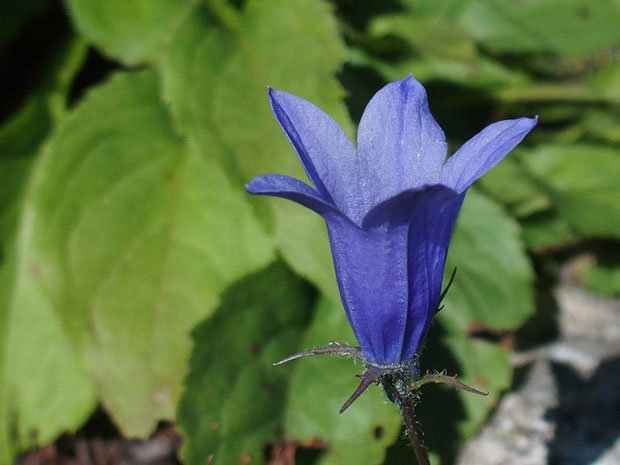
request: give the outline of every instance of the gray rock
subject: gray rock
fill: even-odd
[[[460,465],[620,465],[620,299],[606,299],[592,294],[581,288],[572,280],[570,265],[563,270],[560,283],[555,292],[559,308],[558,322],[560,336],[557,341],[514,356],[514,364],[526,371],[523,382],[516,390],[505,395],[490,420],[477,437],[464,448],[457,462]]]

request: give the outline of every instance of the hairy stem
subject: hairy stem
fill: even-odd
[[[413,383],[411,378],[417,373],[417,369],[412,370],[410,366],[408,369],[403,371],[393,371],[384,374],[380,380],[389,399],[399,407],[407,434],[419,465],[430,465],[429,457],[426,449],[423,443],[423,434],[418,425],[415,416],[415,407],[418,396],[417,391],[410,388]]]
[[[408,437],[419,465],[430,465],[429,457],[426,449],[423,443],[422,435],[415,418],[415,401],[412,395],[410,397],[403,399],[400,404],[401,411]]]

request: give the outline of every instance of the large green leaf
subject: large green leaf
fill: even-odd
[[[30,246],[40,253],[41,279],[54,294],[56,309],[68,334],[81,351],[104,404],[123,431],[130,435],[146,435],[160,419],[172,417],[190,349],[189,330],[216,307],[220,291],[240,276],[271,260],[271,245],[239,191],[231,187],[217,161],[199,147],[176,134],[165,105],[159,99],[157,77],[151,72],[115,75],[108,83],[91,92],[64,122],[44,152],[36,170],[31,193],[33,239]]]
[[[585,235],[619,237],[620,233],[620,171],[620,158],[616,149],[612,147],[580,144],[552,145],[542,146],[528,154],[525,160],[528,168],[547,192],[560,213],[573,228]]]
[[[335,302],[341,301],[330,251],[330,247],[326,227],[323,221],[319,216],[303,207],[287,200],[274,200],[275,211],[277,222],[277,228],[275,232],[276,241],[290,265],[301,275],[307,278],[321,290],[323,294]]]
[[[379,387],[371,387],[342,414],[338,414],[338,410],[360,382],[354,375],[364,372],[362,366],[351,361],[323,356],[304,359],[295,362],[295,369],[292,375],[286,415],[285,431],[288,438],[307,443],[313,440],[327,444],[327,449],[319,461],[320,465],[347,465],[353,463],[362,463],[370,465],[382,463],[386,449],[397,437],[400,430],[401,422],[397,407],[389,403]],[[333,341],[357,344],[341,306],[323,298],[319,304],[313,321],[303,337],[302,348],[319,347]]]
[[[241,10],[229,8],[225,3],[210,2],[206,8],[197,7],[175,33],[165,69],[165,94],[182,131],[195,137],[199,144],[221,159],[240,189],[256,175],[274,172],[305,178],[297,157],[270,111],[267,93],[268,85],[302,96],[323,108],[349,131],[350,125],[341,101],[342,93],[333,76],[346,54],[328,5],[318,0],[277,0],[270,2],[249,0]],[[277,200],[255,199],[254,204],[270,220],[276,232],[276,240],[285,258],[294,269],[331,294],[336,296],[324,225],[318,216],[310,216],[301,208],[292,208]],[[321,248],[317,254],[308,244],[320,244]],[[289,233],[290,228],[296,228],[294,239]],[[273,205],[272,212],[265,211],[268,205]],[[304,223],[304,229],[295,226]]]
[[[163,52],[171,32],[187,12],[191,4],[190,0],[64,0],[70,15],[80,33],[98,47],[106,54],[127,64],[136,64],[146,61],[155,63]]]
[[[194,332],[194,346],[186,388],[179,405],[178,420],[188,440],[182,453],[187,464],[263,463],[262,455],[267,445],[293,443],[300,447],[314,444],[324,449],[320,464],[381,463],[386,447],[393,442],[400,429],[400,419],[395,406],[387,404],[380,390],[374,387],[341,416],[337,409],[357,386],[355,375],[363,369],[351,361],[326,357],[303,360],[275,368],[272,363],[305,347],[312,347],[333,340],[352,340],[353,336],[341,307],[322,299],[310,323],[313,299],[309,287],[297,278],[281,264],[276,264],[234,285],[226,292],[221,305],[212,318],[199,325]]]
[[[227,290],[218,309],[213,317],[198,325],[193,332],[194,346],[184,392],[178,407],[178,423],[187,438],[182,452],[185,463],[189,465],[212,465],[237,463],[248,464],[264,463],[262,457],[267,443],[277,444],[282,440],[281,431],[282,417],[286,408],[286,397],[291,367],[274,367],[272,363],[298,350],[301,334],[310,317],[314,299],[312,289],[288,270],[282,263],[276,263],[268,268],[236,283]]]
[[[490,90],[507,86],[521,86],[530,85],[531,81],[526,74],[514,68],[510,68],[480,53],[474,38],[466,28],[462,27],[458,20],[462,12],[471,2],[460,0],[454,0],[435,2],[423,2],[408,0],[402,2],[404,11],[376,16],[371,19],[363,37],[354,37],[367,52],[355,48],[349,60],[356,64],[374,68],[389,81],[397,80],[410,73],[422,82],[439,81],[447,82],[469,88],[479,89],[486,92]]]
[[[40,145],[64,110],[69,86],[85,55],[85,45],[78,41],[72,41],[58,46],[35,92],[11,118],[0,129],[0,238],[2,245],[2,263],[0,267],[0,464],[10,463],[16,453],[28,447],[45,444],[63,432],[77,429],[94,406],[95,400],[93,385],[73,352],[70,342],[62,331],[60,321],[54,313],[49,295],[41,284],[35,251],[30,248],[32,233],[31,202],[21,202],[21,195],[28,178],[28,173]]]
[[[617,26],[620,21],[620,8],[615,0],[527,0],[521,1],[483,0],[471,3],[461,16],[461,24],[481,43],[495,50],[524,52],[539,51],[547,51],[569,56],[580,56],[614,46],[620,41],[620,30]]]
[[[35,250],[30,246],[32,238],[32,223],[30,214],[25,213],[20,226],[18,252],[10,251],[0,270],[0,464],[9,464],[16,453],[29,447],[40,446],[52,441],[63,432],[76,430],[85,420],[95,406],[96,400],[94,386],[73,350],[71,343],[62,330],[61,321],[54,312],[50,297],[41,280],[38,258]],[[26,212],[30,211],[31,205],[26,205]]]
[[[532,270],[520,240],[518,224],[495,204],[472,189],[467,195],[457,223],[448,256],[447,271],[457,267],[458,271],[455,281],[446,298],[445,308],[438,316],[449,326],[456,325],[456,331],[461,332],[473,323],[497,329],[514,329],[524,322],[533,310]]]

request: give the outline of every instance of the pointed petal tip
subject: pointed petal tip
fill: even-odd
[[[537,125],[538,121],[538,116],[537,114],[534,118],[526,117],[522,117],[511,120],[515,123],[514,130],[515,133],[521,133],[524,137]]]
[[[417,84],[421,85],[421,83],[417,80],[413,74],[414,73],[409,73],[406,78],[403,79],[408,85]]]
[[[268,86],[268,95],[271,106],[273,107],[273,105],[278,103],[278,96],[283,92],[276,89],[275,89],[270,86]]]
[[[256,194],[260,193],[262,189],[260,187],[261,183],[262,184],[261,180],[261,176],[257,176],[249,182],[245,184],[245,189],[247,193],[252,194]]]
[[[538,121],[538,114],[532,118],[528,117],[524,117],[516,118],[512,120],[506,120],[507,122],[511,121],[516,124],[514,127],[517,132],[521,131],[527,134],[530,131],[537,125]]]
[[[274,92],[275,94],[275,90],[270,86],[268,86],[268,96],[271,103],[273,103],[273,100],[275,99]]]
[[[405,78],[395,81],[386,85],[385,87],[392,85],[404,85],[407,90],[413,90],[420,87],[424,90],[424,86],[414,77],[413,73],[409,73]],[[400,88],[403,89],[403,87]]]
[[[270,86],[268,86],[268,95],[271,102],[278,102],[284,97],[290,96],[297,97],[284,91],[276,89]]]
[[[452,188],[458,192],[463,192],[478,179],[498,163],[519,144],[538,123],[538,115],[533,118],[523,117],[503,120],[490,124],[460,147],[447,161],[442,168],[441,183]]]
[[[532,118],[524,117],[523,120],[527,120],[532,128],[537,125],[539,118],[539,117],[540,116],[536,115]]]
[[[244,187],[245,187],[246,192],[250,194],[255,194],[255,192],[252,185],[252,182],[248,182],[250,183],[246,183]]]
[[[250,194],[264,195],[263,194],[273,195],[279,192],[285,192],[290,190],[296,186],[291,185],[293,182],[297,187],[302,182],[284,175],[274,174],[263,174],[255,177],[248,183],[245,186],[246,191]]]

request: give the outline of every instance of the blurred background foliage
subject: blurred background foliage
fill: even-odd
[[[4,94],[0,109],[0,464],[8,464],[21,452],[80,429],[99,405],[125,437],[147,437],[161,420],[174,421],[186,438],[181,457],[189,464],[264,463],[281,444],[294,444],[298,463],[329,465],[400,463],[413,457],[400,438],[399,414],[375,387],[342,416],[336,410],[355,386],[360,367],[339,359],[310,359],[275,368],[271,363],[290,353],[334,340],[355,342],[339,303],[324,225],[318,217],[289,202],[246,196],[243,183],[267,171],[303,176],[293,151],[269,111],[267,85],[301,95],[330,113],[352,137],[366,102],[384,84],[412,73],[427,87],[432,112],[447,134],[452,151],[490,122],[505,118],[540,115],[540,124],[519,148],[471,190],[458,221],[447,267],[460,269],[422,357],[423,370],[446,369],[492,394],[485,399],[436,388],[426,392],[420,416],[435,463],[451,464],[462,443],[474,435],[512,379],[510,350],[554,338],[553,312],[544,296],[549,293],[559,262],[580,252],[592,256],[580,269],[580,280],[597,293],[619,295],[620,214],[620,2],[614,0],[157,0],[32,0],[6,2],[0,22],[0,79]]]

